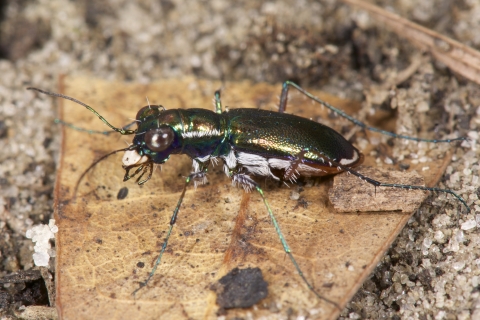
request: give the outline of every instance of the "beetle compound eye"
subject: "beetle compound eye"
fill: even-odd
[[[148,105],[150,106],[145,106],[143,107],[137,112],[136,119],[142,121],[149,116],[153,115],[157,115],[160,113],[160,109],[164,110],[163,106],[155,105]]]
[[[172,143],[174,138],[174,134],[173,130],[169,127],[165,126],[147,131],[145,135],[145,142],[147,147],[152,151],[156,152],[160,152],[166,150]]]

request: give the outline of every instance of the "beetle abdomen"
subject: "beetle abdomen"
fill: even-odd
[[[332,169],[330,163],[324,163],[323,159],[317,155],[321,154],[341,164],[350,167],[359,165],[363,160],[363,156],[355,147],[336,131],[322,124],[294,115],[263,110],[241,109],[235,109],[228,112],[230,135],[230,144],[237,153],[239,163],[248,167],[248,161],[261,157],[267,161],[270,167],[276,169],[284,169],[304,150],[303,161],[298,166],[298,173],[308,175],[321,175],[338,172],[336,168]],[[318,170],[323,170],[323,174],[315,174]]]

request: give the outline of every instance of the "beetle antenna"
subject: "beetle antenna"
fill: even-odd
[[[77,181],[77,182],[74,189],[73,202],[75,202],[78,189],[81,182],[86,175],[93,167],[110,156],[119,152],[125,151],[132,150],[132,146],[129,146],[129,147],[121,149],[116,150],[104,155],[90,164],[90,166],[84,171],[83,172]]]
[[[87,129],[80,127],[77,126],[71,123],[63,121],[63,120],[56,118],[58,119],[54,119],[55,124],[59,124],[80,132],[85,132],[91,134],[100,134],[107,135],[107,136],[112,133],[113,133],[117,132],[113,130],[103,131]],[[121,128],[126,129],[127,129],[136,123],[139,120],[134,120],[134,121],[130,123],[123,127]]]
[[[91,107],[84,103],[72,97],[67,96],[62,94],[46,91],[38,88],[32,87],[28,87],[27,90],[33,90],[50,96],[57,97],[72,101],[78,104],[83,106],[87,109],[93,113],[103,122],[109,127],[113,130],[120,133],[120,134],[125,135],[135,134],[137,130],[130,130],[122,128],[117,128],[112,125],[102,116],[95,110]]]

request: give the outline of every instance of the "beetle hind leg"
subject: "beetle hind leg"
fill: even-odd
[[[194,159],[192,163],[192,168],[193,172],[190,174],[191,180],[192,180],[194,184],[194,188],[196,189],[198,185],[202,185],[207,183],[208,182],[206,174],[209,163],[208,161],[206,162],[201,162],[196,159]]]
[[[247,174],[233,171],[231,174],[232,180],[234,184],[241,184],[245,189],[252,190],[257,190],[261,197],[264,203],[266,209],[271,220],[271,222],[278,236],[284,250],[290,259],[295,269],[304,283],[318,298],[323,300],[333,305],[340,310],[340,306],[336,302],[325,297],[318,293],[313,286],[307,279],[304,274],[296,260],[283,234],[263,191],[259,185],[249,176]]]
[[[297,182],[297,177],[301,175],[298,171],[298,167],[302,162],[303,164],[304,156],[307,152],[307,150],[302,150],[301,152],[297,154],[294,160],[290,162],[290,164],[285,170],[284,177],[283,175],[283,180],[287,181],[287,180],[293,183]]]
[[[235,173],[233,174],[232,175],[232,184],[235,186],[241,186],[245,189],[244,190],[248,192],[256,188],[257,184],[251,177],[246,174],[242,173]]]

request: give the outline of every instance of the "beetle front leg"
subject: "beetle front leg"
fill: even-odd
[[[166,249],[173,227],[176,222],[179,210],[183,201],[186,191],[187,187],[191,181],[199,180],[203,180],[206,174],[207,168],[204,168],[204,171],[192,173],[186,178],[184,187],[181,195],[171,217],[169,229],[161,250],[152,270],[149,275],[145,281],[140,283],[140,287],[133,291],[131,295],[135,295],[141,289],[146,286],[155,273],[158,266],[161,262],[161,259]]]
[[[218,91],[215,91],[214,98],[215,109],[215,113],[220,114],[222,113],[222,108],[220,94],[220,90],[216,90]]]

